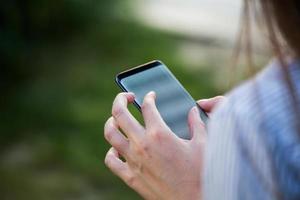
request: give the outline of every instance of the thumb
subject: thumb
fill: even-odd
[[[198,108],[196,106],[194,107],[193,107],[189,113],[188,120],[191,136],[191,141],[200,142],[205,138],[206,134],[205,126],[204,125],[200,117]]]
[[[209,113],[210,112],[214,109],[215,106],[225,98],[224,96],[218,96],[208,99],[204,99],[197,101],[197,102],[201,108],[204,108],[202,109]]]

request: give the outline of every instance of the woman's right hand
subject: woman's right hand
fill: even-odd
[[[141,107],[145,125],[143,126],[132,116],[127,107],[129,103],[133,103],[135,98],[134,94],[128,93],[120,93],[114,100],[112,111],[112,116],[106,123],[104,129],[104,135],[106,139],[113,147],[108,151],[105,160],[105,164],[128,185],[146,199],[201,199],[202,193],[202,187],[201,182],[202,176],[203,156],[206,140],[206,131],[204,125],[201,121],[199,113],[196,105],[189,113],[188,120],[191,136],[191,140],[185,140],[178,137],[171,130],[163,120],[156,106],[155,101],[156,97],[155,93],[151,92],[147,94]]]
[[[208,113],[211,113],[218,104],[226,98],[223,96],[217,96],[209,99],[202,99],[197,101],[197,102],[202,109]]]

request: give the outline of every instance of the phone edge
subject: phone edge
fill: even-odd
[[[115,80],[116,84],[120,87],[123,92],[128,92],[128,90],[121,84],[121,80],[120,76],[124,75],[132,71],[139,71],[136,69],[142,68],[151,64],[153,64],[157,62],[166,66],[162,61],[158,60],[153,60],[148,62],[137,66],[124,71],[119,73],[115,76]],[[201,116],[200,117],[202,121],[206,124],[207,124],[207,120],[209,120],[209,116],[208,115],[202,107],[198,104],[196,100],[194,100],[196,105],[204,114],[206,118],[206,120],[203,120]],[[137,108],[141,113],[141,106],[134,100],[133,104],[134,104]],[[174,74],[171,71],[171,73],[175,78],[178,81]],[[154,67],[152,66],[148,67],[150,68]],[[168,67],[167,69],[169,70]],[[192,99],[194,99],[193,97]]]

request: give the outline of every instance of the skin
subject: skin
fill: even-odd
[[[142,106],[142,110],[145,126],[142,126],[131,114],[127,108],[128,104],[133,103],[135,96],[131,93],[122,93],[118,94],[114,101],[112,109],[112,116],[107,121],[104,128],[104,135],[106,139],[112,146],[105,157],[105,163],[110,170],[145,199],[201,199],[201,187],[203,160],[206,138],[206,133],[204,125],[199,116],[198,109],[195,107],[191,109],[188,118],[191,136],[191,140],[185,140],[176,136],[165,123],[161,117],[156,107],[155,102],[155,92],[151,92],[146,95]],[[216,97],[211,99],[198,101],[199,105],[209,113],[215,106],[224,97]]]

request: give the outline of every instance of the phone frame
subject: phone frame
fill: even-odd
[[[154,60],[149,62],[138,66],[125,71],[121,72],[120,73],[116,75],[115,81],[120,88],[125,92],[130,92],[122,85],[121,81],[122,79],[127,77],[138,73],[155,67],[159,65],[164,65],[164,63],[158,60]],[[141,111],[141,107],[134,99],[134,105],[139,109],[137,110]]]
[[[121,81],[122,79],[127,77],[138,73],[146,70],[150,69],[159,65],[163,65],[167,66],[161,61],[157,60],[152,60],[154,61],[151,61],[133,68],[132,68],[128,70],[123,71],[116,75],[115,81],[120,88],[121,88],[123,92],[130,92],[122,85]],[[209,119],[209,118],[206,112],[201,108],[197,102],[195,102],[198,108],[206,115],[207,119]],[[141,106],[134,100],[133,104],[137,107],[140,112],[141,112]],[[176,76],[175,78],[177,79]]]

